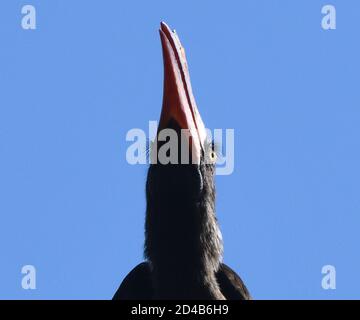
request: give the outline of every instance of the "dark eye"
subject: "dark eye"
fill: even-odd
[[[211,150],[210,153],[210,157],[213,162],[215,162],[217,160],[217,156],[215,151],[213,150]]]
[[[217,161],[217,155],[216,146],[214,142],[209,142],[206,147],[206,157],[209,161],[211,165]]]

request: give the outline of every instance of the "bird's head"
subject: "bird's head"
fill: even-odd
[[[198,110],[192,91],[185,51],[175,31],[171,30],[163,21],[159,30],[162,45],[164,66],[164,84],[162,109],[156,138],[151,149],[151,155],[152,163],[149,171],[154,178],[160,177],[156,183],[159,187],[164,186],[169,193],[174,192],[181,201],[178,188],[182,189],[182,194],[188,191],[193,196],[198,196],[202,191],[205,178],[213,178],[216,155],[214,144],[207,140],[207,132]],[[171,189],[169,183],[175,184]]]
[[[211,248],[205,255],[205,260],[213,260],[212,265],[216,268],[222,249],[220,232],[217,227],[215,215],[215,193],[214,178],[216,155],[213,142],[207,140],[207,132],[198,110],[192,91],[187,63],[184,50],[176,33],[169,28],[165,23],[161,23],[160,34],[163,52],[164,68],[164,88],[162,109],[156,138],[151,149],[151,164],[149,168],[146,187],[147,203],[146,236],[145,254],[152,260],[156,259],[154,255],[167,255],[169,250],[176,250],[180,256],[183,249],[189,251],[189,247],[200,247],[193,249],[200,254],[204,251],[204,246]]]

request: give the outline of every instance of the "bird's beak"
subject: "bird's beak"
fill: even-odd
[[[199,164],[201,157],[204,152],[204,146],[206,139],[206,130],[197,108],[197,106],[192,91],[187,63],[184,49],[181,44],[177,35],[174,30],[173,32],[163,21],[159,30],[162,44],[164,67],[164,83],[163,102],[158,131],[169,128],[171,121],[175,121],[178,126],[188,137],[190,144],[188,149],[191,155],[190,162]]]

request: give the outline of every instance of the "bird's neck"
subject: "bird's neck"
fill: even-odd
[[[205,201],[196,204],[188,203],[179,204],[176,206],[168,204],[164,201],[160,207],[149,202],[147,208],[145,250],[145,255],[152,265],[156,290],[161,298],[172,298],[174,294],[179,298],[189,298],[194,297],[206,299],[222,299],[215,275],[220,263],[222,255],[222,245],[221,234],[211,205]]]

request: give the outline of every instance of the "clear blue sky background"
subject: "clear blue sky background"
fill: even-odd
[[[129,166],[126,161],[126,132],[132,128],[147,128],[149,120],[158,120],[162,96],[162,58],[158,31],[159,21],[165,20],[178,31],[187,52],[195,95],[205,123],[210,128],[235,128],[235,172],[230,176],[217,177],[218,200],[217,209],[225,243],[225,261],[241,274],[255,298],[325,298],[360,298],[360,233],[360,94],[359,85],[360,63],[360,1],[331,1],[337,7],[337,31],[321,30],[321,9],[327,0],[287,1],[136,1],[4,0],[0,5],[0,298],[47,299],[110,298],[128,271],[142,260],[144,212],[144,184],[147,166]],[[37,8],[37,31],[26,31],[21,28],[21,6],[30,3]],[[37,267],[37,291],[21,289],[21,267],[28,263]],[[337,289],[324,291],[321,286],[322,265],[333,264],[337,272]]]

